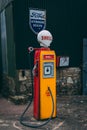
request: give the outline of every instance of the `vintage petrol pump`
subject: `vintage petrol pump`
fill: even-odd
[[[52,41],[52,36],[50,32],[46,30],[44,30],[38,33],[40,34],[37,35],[37,39],[40,44],[41,48],[34,48],[30,47],[28,48],[29,52],[35,51],[34,56],[34,60],[33,77],[33,82],[34,88],[33,86],[34,92],[34,109],[33,114],[36,119],[40,120],[52,118],[56,117],[56,56],[54,51],[49,48],[50,45]]]
[[[33,71],[34,71],[34,117],[37,119],[46,119],[50,117],[52,112],[52,107],[53,107],[51,96],[49,91],[49,87],[51,91],[53,96],[54,104],[54,110],[53,117],[56,117],[56,59],[55,52],[49,48],[47,47],[49,47],[51,42],[52,42],[52,36],[48,31],[44,30],[39,33],[37,38],[41,46],[43,46],[42,48],[38,49],[35,50],[34,63],[35,67]]]

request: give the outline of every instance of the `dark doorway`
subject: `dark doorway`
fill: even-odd
[[[83,95],[87,95],[87,38],[84,38],[83,41]]]

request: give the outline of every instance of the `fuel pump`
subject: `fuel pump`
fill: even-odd
[[[46,30],[42,30],[44,31],[39,32],[37,36],[37,39],[41,47],[42,48],[37,48],[29,47],[28,49],[30,54],[32,51],[36,51],[34,53],[34,66],[32,71],[33,75],[33,88],[34,92],[33,101],[34,99],[33,108],[33,112],[34,118],[36,118],[38,120],[42,120],[46,119],[47,120],[43,123],[39,125],[36,125],[32,126],[31,124],[27,124],[23,122],[23,117],[25,113],[29,107],[31,103],[29,103],[29,104],[23,113],[20,119],[20,123],[26,126],[35,128],[40,127],[46,124],[51,120],[49,119],[56,117],[56,58],[55,51],[51,50],[50,49],[49,47],[52,41],[52,36],[50,32]]]

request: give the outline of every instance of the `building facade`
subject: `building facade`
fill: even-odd
[[[61,93],[62,94],[82,94],[83,92],[83,84],[82,80],[83,68],[83,39],[87,37],[87,19],[86,15],[87,10],[86,7],[87,3],[86,0],[83,1],[81,0],[78,2],[74,0],[53,1],[52,2],[51,0],[49,5],[49,1],[41,0],[33,1],[35,0],[1,0],[0,5],[0,29],[1,41],[0,39],[1,50],[0,50],[2,66],[2,70],[4,81],[5,87],[2,87],[2,93],[4,93],[4,95],[10,95],[14,96],[17,95],[28,94],[30,90],[31,91],[30,87],[31,81],[29,68],[29,64],[28,53],[27,49],[29,46],[38,47],[39,47],[39,45],[36,38],[37,36],[37,29],[39,29],[43,26],[52,33],[53,37],[53,42],[51,45],[51,49],[55,50],[57,56],[64,57],[68,57],[69,59],[69,65],[62,67],[64,66],[58,66],[57,69],[57,88],[58,92],[57,94]],[[40,20],[37,25],[33,23],[38,21],[38,19],[35,19],[32,23],[30,15],[30,10],[32,13],[32,9],[33,10],[41,12],[42,11],[46,13],[45,20],[44,18],[43,24]],[[39,28],[34,27],[39,25]],[[32,60],[32,66],[33,64],[33,59]],[[32,56],[33,57],[33,53]]]

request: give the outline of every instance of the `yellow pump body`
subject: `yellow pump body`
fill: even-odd
[[[56,117],[56,56],[54,51],[52,50],[40,50],[36,52],[35,56],[36,56],[35,60],[35,64],[36,62],[38,63],[37,68],[38,74],[35,76],[34,81],[35,82],[34,85],[34,117],[38,119],[46,119],[50,117],[52,113],[53,105],[52,98],[48,89],[49,87],[50,89],[51,90],[54,102],[54,108],[53,117]]]

